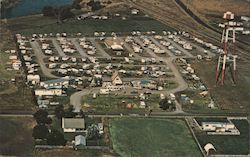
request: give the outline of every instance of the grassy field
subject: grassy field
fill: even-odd
[[[110,157],[117,157],[117,156],[107,150],[89,150],[77,151],[70,149],[55,149],[51,150],[37,150],[35,151],[36,157],[104,157],[102,156],[106,155]]]
[[[33,118],[8,118],[10,117],[2,118],[1,116],[0,121],[0,127],[1,125],[0,134],[0,144],[1,142],[0,149],[0,154],[2,155],[6,155],[24,157],[31,157],[33,153],[33,145],[32,130],[35,124]]]
[[[249,133],[250,131],[250,127],[249,123],[245,120],[232,120],[232,121],[240,132],[241,134],[238,136],[218,135],[207,135],[206,132],[201,132],[197,127],[196,131],[195,129],[196,135],[202,147],[208,143],[212,143],[214,146],[216,150],[216,154],[229,154],[246,155],[249,153],[250,143],[249,141],[250,137]]]
[[[157,21],[151,18],[145,17],[130,17],[125,20],[122,20],[121,17],[116,17],[111,19],[105,20],[87,19],[79,21],[75,19],[71,19],[61,24],[57,24],[56,19],[41,16],[33,16],[16,19],[10,19],[8,22],[8,26],[10,30],[14,33],[21,33],[25,35],[30,35],[34,33],[55,33],[59,32],[76,33],[80,32],[85,35],[89,35],[93,36],[94,32],[98,31],[111,32],[117,32],[126,33],[137,30],[143,32],[152,30],[159,31],[172,29]]]
[[[94,109],[97,111],[125,111],[129,110],[130,112],[131,110],[126,108],[126,105],[130,103],[134,104],[134,108],[132,110],[138,111],[146,111],[146,109],[139,109],[140,102],[140,98],[136,95],[112,95],[114,94],[106,95],[102,95],[96,96],[98,97],[94,99],[92,94],[88,94],[90,95],[83,96],[82,100],[82,104],[86,104],[90,105],[89,109]],[[149,99],[144,100],[146,104],[147,105],[151,108],[155,110],[159,109],[159,102],[160,100],[159,95],[151,95],[147,98]]]
[[[237,66],[237,75],[236,86],[232,85],[231,78],[231,77],[228,70],[225,80],[225,85],[220,85],[216,86],[215,77],[216,62],[212,62],[205,62],[195,63],[193,62],[192,64],[196,70],[197,75],[200,76],[200,77],[205,84],[207,86],[212,98],[219,107],[220,110],[231,112],[241,111],[248,112],[250,111],[249,95],[250,95],[249,87],[250,81],[250,77],[249,68],[250,64],[238,61]],[[211,68],[206,68],[206,67],[210,67]],[[207,69],[208,70],[203,70],[203,69]]]
[[[193,113],[202,112],[220,112],[220,111],[215,104],[215,107],[217,108],[212,109],[208,108],[208,104],[209,104],[211,100],[210,99],[207,95],[207,97],[203,97],[198,94],[202,91],[192,90],[186,90],[181,92],[180,91],[177,95],[177,98],[182,105],[183,110],[186,112],[195,112]],[[194,103],[192,104],[191,105],[189,100],[182,100],[180,97],[181,94],[185,94],[192,100],[194,100]]]
[[[152,119],[146,119],[118,118],[116,119],[110,119],[110,132],[114,150],[123,157],[127,157],[131,156],[136,157],[184,157],[182,156],[191,157],[197,157],[202,156],[189,131],[184,121],[182,120],[174,120]]]
[[[26,86],[24,84],[20,83],[21,84],[11,84],[7,86],[6,85],[7,90],[0,91],[0,111],[29,111],[33,110],[35,106],[34,103],[31,90]],[[14,89],[11,89],[12,88]]]

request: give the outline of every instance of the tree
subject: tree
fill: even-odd
[[[81,0],[74,0],[72,4],[72,8],[77,9],[81,9],[80,2],[81,4]]]
[[[80,109],[79,115],[83,118],[85,118],[85,115],[82,109]]]
[[[62,116],[63,118],[65,113],[63,105],[58,105],[55,109],[55,115],[58,119],[62,119]]]
[[[65,112],[64,117],[68,118],[72,118],[76,116],[77,114],[73,112],[74,110],[74,108],[71,104]]]
[[[47,139],[47,144],[52,145],[63,145],[63,147],[66,143],[66,140],[64,139],[64,135],[60,132],[58,130],[52,129],[50,133],[48,134]]]
[[[65,20],[65,19],[73,17],[74,15],[71,11],[71,7],[65,6],[64,7],[60,7],[58,11],[59,19],[61,20]]]
[[[33,116],[36,120],[37,124],[48,124],[49,120],[48,119],[48,112],[45,110],[41,109],[39,110],[35,113],[34,114]]]
[[[97,1],[91,0],[86,4],[89,6],[90,6],[92,11],[96,11],[102,9],[104,6],[101,5],[100,1]]]
[[[173,103],[172,102],[167,100],[168,99],[164,99],[159,102],[160,108],[163,108],[161,109],[166,110],[173,106]]]
[[[42,125],[37,125],[33,128],[32,137],[35,139],[46,139],[48,135],[49,132],[47,126],[46,127],[43,123]]]
[[[44,8],[43,6],[42,12],[44,16],[54,16],[55,15],[55,11],[53,7],[51,6],[45,6]]]
[[[87,139],[96,139],[100,138],[99,129],[97,125],[93,124],[91,125],[87,128]]]

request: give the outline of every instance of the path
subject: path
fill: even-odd
[[[79,44],[76,40],[76,38],[71,38],[73,39],[70,39],[76,48],[78,52],[79,52],[81,56],[85,58],[89,57],[87,54]]]
[[[63,51],[61,48],[61,46],[60,46],[55,38],[54,39],[53,37],[52,42],[60,56],[62,57],[66,57],[67,56]]]
[[[52,74],[51,75],[51,70],[47,68],[43,60],[45,57],[45,55],[44,55],[40,46],[37,42],[38,41],[32,41],[34,42],[30,42],[30,44],[32,48],[33,49],[37,59],[38,63],[39,64],[44,75],[51,78],[58,78],[58,77]]]

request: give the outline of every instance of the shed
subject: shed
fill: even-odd
[[[86,146],[86,137],[82,135],[79,135],[75,136],[75,146]]]
[[[209,143],[205,145],[204,148],[208,156],[211,152],[212,151],[216,151],[215,147],[210,143]]]
[[[30,74],[28,75],[27,76],[27,82],[32,82],[32,84],[40,83],[40,76],[38,75],[34,75]]]

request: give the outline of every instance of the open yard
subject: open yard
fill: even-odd
[[[2,118],[1,116],[0,121],[0,127],[1,125],[0,132],[0,144],[1,142],[0,149],[0,155],[6,155],[24,157],[32,157],[33,155],[33,145],[32,130],[35,124],[33,118],[8,118],[10,117]]]
[[[116,119],[110,119],[110,129],[111,137],[113,145],[113,149],[119,154],[124,157],[127,157],[131,156],[136,157],[180,157],[184,156],[193,157],[197,157],[202,156],[186,125],[184,121],[175,119],[174,120],[158,119],[145,119],[137,118],[139,119],[131,118],[118,118]]]
[[[198,129],[199,128],[195,129],[195,133],[202,147],[208,143],[209,143],[213,144],[216,150],[216,154],[230,154],[241,155],[245,155],[249,154],[250,142],[250,137],[249,133],[250,131],[250,127],[249,123],[245,120],[232,120],[232,121],[240,132],[240,135],[236,135],[232,136],[228,135],[207,135],[206,132],[203,132]]]
[[[146,109],[141,109],[139,108],[140,104],[140,97],[139,99],[138,95],[110,95],[100,95],[96,97],[98,98],[93,98],[93,96],[94,95],[90,94],[88,95],[87,95],[82,98],[82,104],[84,104],[84,109],[86,106],[90,106],[86,108],[94,110],[93,109],[97,111],[103,111],[101,112],[108,111],[114,111],[112,112],[119,111],[129,111],[134,110],[139,111],[146,111]],[[159,109],[159,103],[160,99],[159,95],[150,95],[147,97],[149,98],[144,100],[146,104],[147,105],[151,108],[156,110]],[[127,108],[127,104],[133,104],[133,109],[129,108]]]

